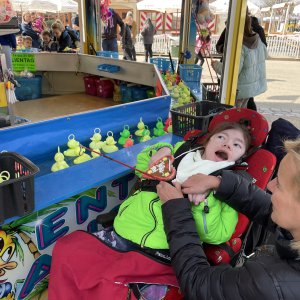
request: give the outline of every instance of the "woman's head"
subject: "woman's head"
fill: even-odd
[[[216,161],[221,161],[225,160],[232,161],[237,161],[246,153],[250,146],[251,142],[251,136],[248,129],[243,125],[236,123],[225,122],[218,125],[207,135],[205,140],[203,144],[204,148],[203,158],[207,160]]]
[[[31,13],[29,11],[25,11],[27,12],[24,12],[22,18],[23,18],[23,22],[24,22],[28,23],[32,21]]]
[[[271,217],[274,222],[281,227],[290,231],[294,238],[299,244],[300,240],[300,171],[300,137],[296,141],[285,141],[285,147],[287,154],[283,159],[280,164],[277,177],[268,183],[268,188],[272,193],[272,207],[273,209]],[[298,250],[300,250],[300,243],[298,246]]]
[[[59,21],[55,21],[52,25],[51,27],[53,32],[53,34],[56,38],[60,38],[60,37],[62,33],[65,29],[63,24]]]

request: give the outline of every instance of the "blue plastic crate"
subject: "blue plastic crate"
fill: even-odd
[[[100,72],[101,71],[112,73],[116,73],[120,71],[121,70],[120,66],[113,65],[107,64],[100,64],[100,66],[99,64],[97,68]]]
[[[171,62],[170,62],[169,58],[160,57],[156,57],[154,58],[150,58],[150,63],[151,63],[155,64],[160,71],[165,72],[167,71],[172,72]],[[176,70],[177,62],[176,60],[172,60],[173,64],[174,70]]]
[[[181,79],[186,82],[200,82],[202,71],[202,67],[198,65],[192,64],[182,64],[184,65],[179,65],[180,75]]]
[[[16,98],[21,101],[36,99],[41,98],[42,90],[42,76],[39,75],[31,78],[21,77],[16,77],[17,82],[22,86],[16,88],[15,90]]]
[[[96,54],[96,56],[105,57],[117,59],[119,58],[119,54],[118,52],[108,51],[97,51]]]

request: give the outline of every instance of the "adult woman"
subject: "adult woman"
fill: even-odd
[[[150,57],[151,58],[153,54],[152,51],[153,38],[156,32],[156,30],[153,24],[152,23],[150,18],[147,18],[142,29],[141,34],[143,37],[144,44],[145,50],[145,62],[149,61],[148,60],[149,55]]]
[[[223,171],[220,178],[201,174],[194,175],[180,186],[175,187],[165,182],[161,182],[157,188],[158,195],[164,203],[162,207],[165,229],[168,239],[173,267],[186,299],[273,299],[299,299],[300,287],[300,214],[299,186],[300,166],[300,140],[284,142],[288,153],[282,161],[279,168],[278,177],[269,183],[268,189],[272,192],[272,196],[266,193],[243,179],[228,171]],[[246,261],[242,267],[234,268],[228,265],[222,265],[214,267],[209,266],[196,232],[194,221],[191,214],[189,201],[183,198],[183,193],[205,193],[213,188],[216,197],[246,215],[252,220],[259,223],[275,234],[275,246],[274,253],[266,255],[262,253]]]
[[[51,27],[56,41],[58,44],[58,52],[62,52],[66,47],[73,48],[73,43],[71,38],[68,32],[60,21],[57,21],[53,23]]]
[[[32,39],[32,48],[39,48],[41,43],[40,37],[38,32],[34,31],[34,29],[32,26],[32,17],[30,12],[25,12],[23,15],[23,21],[21,24],[22,35],[26,36],[30,36]]]
[[[246,16],[242,49],[240,63],[238,81],[237,87],[238,91],[237,99],[236,104],[237,107],[246,107],[250,97],[254,97],[265,92],[267,88],[266,75],[266,68],[265,61],[267,57],[267,50],[265,44],[261,40],[258,33],[253,32],[251,24],[251,18],[248,13]],[[212,61],[212,66],[217,73],[220,74],[222,73],[222,63],[217,61]]]

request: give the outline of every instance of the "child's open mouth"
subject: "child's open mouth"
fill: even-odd
[[[228,160],[228,154],[226,152],[222,151],[216,151],[215,153],[218,158],[223,161]]]

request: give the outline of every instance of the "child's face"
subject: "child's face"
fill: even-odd
[[[31,48],[32,46],[32,41],[28,40],[24,40],[24,42],[23,43],[25,48]]]
[[[28,13],[24,15],[24,21],[28,23],[32,21],[31,15],[32,14]]]
[[[212,136],[206,145],[205,150],[203,156],[204,159],[214,161],[236,161],[244,155],[246,151],[246,143],[243,134],[240,130],[234,129],[229,129],[220,132]]]
[[[18,38],[17,36],[17,46],[19,46],[19,47],[23,46],[23,39],[20,35]]]
[[[43,35],[42,38],[44,43],[48,44],[50,41],[50,36],[48,35]]]

